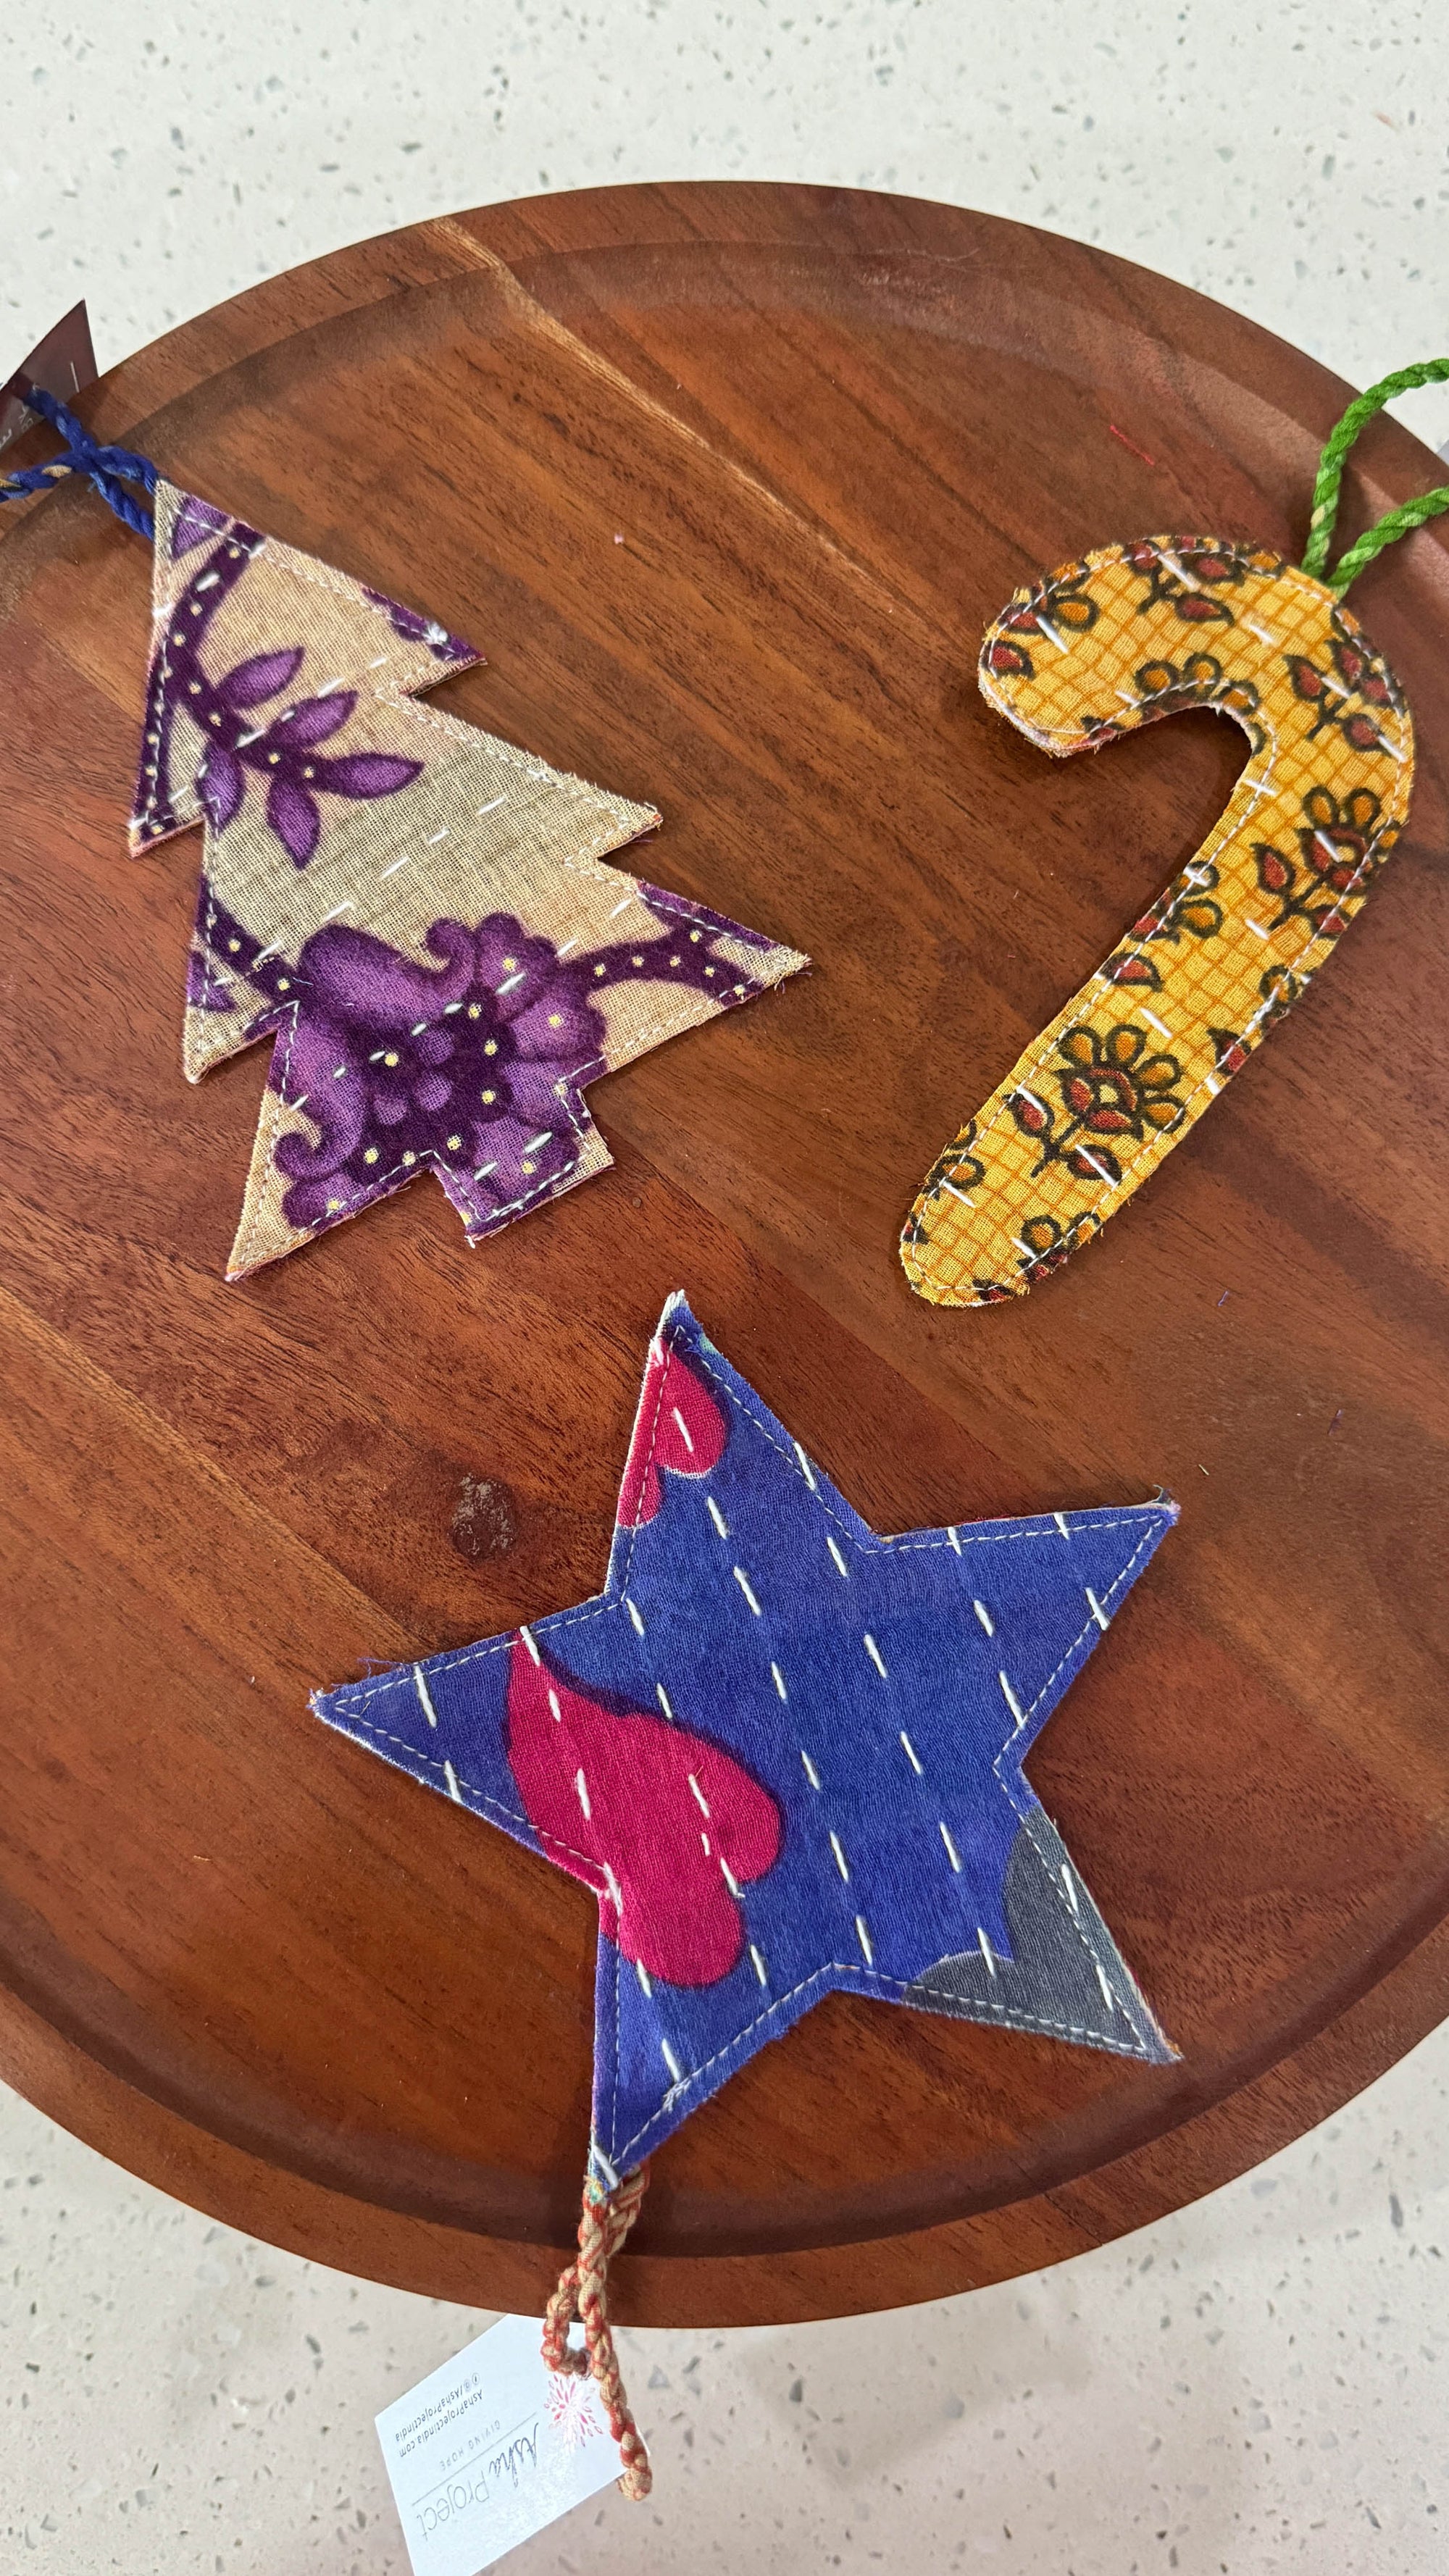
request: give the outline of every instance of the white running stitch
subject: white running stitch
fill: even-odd
[[[581,1148],[594,1136],[608,1149],[581,1095],[585,1087],[611,1070],[619,1070],[652,1045],[699,1024],[684,1003],[674,1013],[649,1025],[631,1039],[628,1052],[611,1061],[599,1054],[565,1076],[555,1090]],[[346,1219],[355,1208],[421,1171],[432,1170],[443,1184],[443,1168],[431,1157],[407,1170],[400,1162],[364,1185],[343,1193],[343,1204],[308,1231],[313,1236]],[[539,1201],[558,1192],[560,1183],[577,1167],[577,1153],[572,1160],[510,1202],[489,1210],[480,1225],[468,1230],[467,1240],[475,1244]],[[274,1104],[268,1114],[264,1108],[264,1139],[270,1161],[279,1133],[301,1007],[300,1001],[283,1006],[290,1023],[285,1041],[280,1094],[272,1092],[269,1073],[266,1099]],[[236,1247],[241,1256],[249,1252],[264,1223],[265,1209],[260,1198]],[[772,988],[762,983],[743,993],[736,991],[705,997],[718,1010],[727,1010]],[[279,1019],[275,1033],[280,1041],[283,1022]],[[703,916],[685,914],[705,926]]]
[[[601,1866],[595,1856],[578,1850],[561,1839],[534,1825],[527,1815],[511,1809],[487,1792],[470,1783],[455,1771],[460,1786],[484,1807],[524,1828],[527,1832],[590,1869]],[[380,1741],[393,1744],[409,1756],[409,1760],[442,1773],[449,1767],[446,1763],[423,1752],[408,1739],[399,1737],[359,1717],[355,1722]],[[312,1702],[315,1712],[340,1732],[348,1732],[327,1715],[319,1703],[325,1697],[339,1697],[339,1694],[315,1694]]]
[[[943,1549],[952,1543],[944,1533],[909,1544],[903,1539],[882,1539],[857,1521],[860,1538],[832,1507],[817,1485],[814,1502],[863,1553],[874,1551],[893,1555]],[[724,1397],[798,1477],[798,1462],[710,1361],[702,1333],[690,1355],[705,1369]],[[617,1591],[610,1587],[584,1604],[549,1616],[537,1625],[550,1631],[596,1616],[615,1605],[629,1582],[634,1554],[643,1524],[631,1529]],[[1131,1566],[1151,1535],[1173,1525],[1175,1515],[1145,1503],[1104,1522],[1084,1516],[1084,1524],[1093,1534],[1124,1527],[1140,1529],[1147,1520],[1147,1533],[1127,1565]],[[513,1631],[428,1660],[442,1671],[455,1670],[478,1657],[510,1648]],[[974,1535],[967,1529],[960,1546],[1003,1543],[1013,1539],[1028,1539],[1042,1534],[1039,1523],[1050,1516],[1042,1515],[1035,1521]],[[646,1468],[655,1462],[666,1369],[660,1369],[645,1453]],[[682,1329],[672,1316],[662,1329],[660,1339],[667,1342],[666,1358],[685,1341]],[[359,1692],[355,1704],[361,1706],[390,1686],[384,1682],[368,1686],[345,1686]],[[1108,1599],[1121,1581],[1121,1575],[1107,1593]],[[1041,1693],[1028,1712],[1029,1717],[1039,1703]]]
[[[1015,1744],[1055,1682],[1097,1622],[1090,1618],[1078,1633],[994,1761],[992,1770],[1018,1819],[1041,1866],[1051,1898],[1059,1906],[1093,1968],[1100,1974],[1096,1950],[1089,1941],[1079,1911],[1073,1909],[1052,1861],[1037,1839],[1036,1820],[1044,1811],[1026,1783],[1018,1762],[1011,1766],[1026,1792],[1025,1802],[1017,1796],[1015,1784],[1001,1769]],[[1121,1589],[1152,1538],[1149,1531],[1107,1590],[1107,1602]],[[1131,1990],[1155,2029],[1156,2025],[1123,1959],[1122,1964]],[[1144,2036],[1129,2008],[1124,2005],[1124,2015],[1139,2040]],[[1078,1871],[1078,1882],[1100,1924],[1101,1920],[1090,1893]],[[1119,1960],[1122,1956],[1104,1923],[1101,1928]]]
[[[908,1534],[880,1536],[853,1515],[849,1521],[833,1508],[817,1485],[808,1488],[830,1521],[864,1554],[889,1552],[893,1556],[951,1548],[959,1556],[965,1546],[1004,1543],[1042,1536],[1041,1523],[1051,1520],[1049,1513],[995,1530],[966,1531],[959,1544],[945,1531],[918,1538]],[[713,1379],[722,1392],[795,1475],[802,1474],[797,1460],[769,1428],[755,1413],[743,1394],[729,1385],[712,1364],[705,1348],[697,1347],[692,1355]],[[1121,1519],[1088,1522],[1094,1532],[1135,1524],[1140,1513],[1153,1511],[1154,1505],[1133,1506]],[[960,1534],[963,1525],[953,1525]]]
[[[730,2056],[758,2028],[784,2011],[797,1997],[822,1980],[842,1975],[859,1977],[864,1983],[895,1989],[902,1994],[916,1993],[959,2005],[960,1995],[864,1968],[857,1962],[827,1961],[749,2023],[727,2043],[670,2087],[665,2102],[623,2145],[609,2148],[616,2162],[624,2160],[660,2121],[677,2109],[683,2096],[722,2059]],[[1114,2035],[1047,2017],[1022,2014],[1014,2008],[983,1996],[980,2003],[1010,2027],[1078,2040],[1129,2058],[1140,2054],[1140,2049],[1130,2046]],[[614,2097],[617,2101],[617,2040]]]

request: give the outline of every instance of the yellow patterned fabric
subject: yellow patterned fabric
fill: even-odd
[[[933,1165],[904,1229],[900,1253],[911,1287],[937,1305],[983,1305],[1023,1293],[1092,1236],[1199,1118],[1332,951],[1404,827],[1413,777],[1413,725],[1396,678],[1332,590],[1270,551],[1198,537],[1148,539],[1090,554],[1016,596],[985,636],[978,673],[983,694],[1040,747],[1061,758],[1193,705],[1230,715],[1248,734],[1252,754],[1223,816],[1189,865],[1015,1065],[1001,1086]]]

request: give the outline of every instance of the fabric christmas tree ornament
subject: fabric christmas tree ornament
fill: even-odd
[[[96,446],[64,407],[32,388],[33,406],[67,434],[68,455],[0,487],[6,498],[70,471],[86,472],[120,516],[153,538],[153,636],[131,847],[138,853],[201,823],[204,855],[185,1010],[183,1061],[189,1079],[264,1037],[277,1039],[228,1275],[237,1278],[305,1243],[426,1169],[440,1180],[473,1243],[611,1162],[582,1098],[583,1087],[661,1042],[767,990],[808,962],[795,950],[602,863],[607,855],[659,823],[658,813],[588,784],[414,697],[482,656],[438,624],[166,482],[146,460]]]
[[[650,1349],[603,1593],[508,1634],[316,1696],[320,1717],[582,1881],[599,1899],[592,2138],[580,2261],[565,2274],[549,2328],[557,2356],[577,2305],[611,2403],[621,2400],[602,2301],[607,2256],[637,2209],[644,2159],[759,2049],[834,1989],[1162,2063],[1173,2054],[1022,1766],[1035,1738],[1177,1516],[1170,1501],[876,1536],[673,1297]]]
[[[1397,679],[1342,602],[1350,582],[1383,547],[1449,506],[1449,488],[1429,492],[1390,514],[1326,570],[1345,456],[1365,421],[1398,393],[1449,375],[1449,360],[1433,360],[1386,379],[1350,407],[1323,451],[1303,567],[1268,549],[1208,536],[1148,538],[1092,553],[1018,593],[985,635],[978,669],[982,694],[1031,740],[1057,758],[1096,749],[1180,709],[1204,705],[1238,723],[1251,752],[1225,813],[1189,864],[1038,1038],[931,1168],[904,1228],[900,1252],[910,1285],[935,1304],[981,1306],[1021,1295],[1093,1237],[1205,1111],[1302,994],[1363,902],[1404,828],[1415,765],[1412,721]]]

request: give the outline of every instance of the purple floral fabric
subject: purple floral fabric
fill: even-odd
[[[264,795],[265,823],[295,865],[304,868],[317,850],[322,828],[321,798],[376,799],[397,793],[421,774],[422,762],[367,748],[330,756],[320,748],[345,725],[359,703],[356,689],[325,685],[317,694],[298,686],[307,656],[304,645],[285,641],[213,675],[202,649],[216,615],[265,541],[258,533],[189,497],[176,517],[172,554],[188,554],[222,529],[172,611],[167,634],[153,661],[137,813],[137,834],[142,843],[162,837],[183,822],[172,778],[176,714],[183,709],[205,741],[191,781],[213,830],[221,833],[240,811],[249,788]],[[445,637],[450,659],[473,658],[459,640]]]
[[[314,1231],[391,1192],[420,1168],[434,1169],[476,1239],[566,1182],[577,1163],[587,1119],[579,1094],[608,1065],[602,993],[625,982],[679,985],[729,1008],[764,988],[719,952],[721,934],[768,953],[773,943],[651,886],[639,892],[662,925],[660,936],[597,947],[566,958],[512,914],[494,911],[475,925],[441,917],[425,932],[426,963],[409,957],[371,933],[340,924],[325,926],[304,943],[295,962],[266,956],[203,880],[198,929],[270,1002],[244,1033],[249,1040],[291,1026],[273,1058],[271,1086],[317,1128],[315,1143],[296,1130],[279,1137],[274,1161],[288,1183],[281,1207],[289,1226]],[[203,951],[193,953],[192,988],[202,1008],[231,1008],[212,981]]]
[[[259,1038],[277,1039],[228,1275],[242,1276],[398,1187],[421,1168],[435,1172],[475,1240],[609,1161],[582,1099],[586,1084],[667,1037],[765,990],[806,962],[791,950],[602,864],[607,856],[659,821],[652,808],[589,784],[412,697],[479,655],[448,628],[163,482],[157,492],[153,641],[133,848],[204,820],[206,851],[187,986],[183,1063],[191,1079]]]
[[[221,534],[229,524],[226,516],[212,505],[193,495],[187,495],[176,517],[172,531],[171,552],[173,559],[180,558],[208,539]]]

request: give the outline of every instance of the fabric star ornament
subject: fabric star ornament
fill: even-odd
[[[544,761],[416,700],[414,693],[481,658],[471,645],[398,603],[159,479],[155,485],[154,622],[145,729],[131,842],[137,852],[200,822],[206,834],[182,1051],[189,1079],[265,1036],[277,1039],[229,1275],[240,1277],[431,1169],[475,1241],[610,1163],[582,1099],[583,1086],[668,1037],[760,993],[806,963],[795,951],[601,863],[607,853],[659,823],[658,813],[553,770]]]
[[[318,1715],[584,1882],[599,1899],[591,2175],[608,2193],[741,2065],[833,1988],[1162,2063],[1173,2054],[1022,1767],[1035,1738],[1177,1515],[1167,1501],[876,1536],[673,1297],[649,1354],[604,1591],[517,1631],[316,1696]]]

